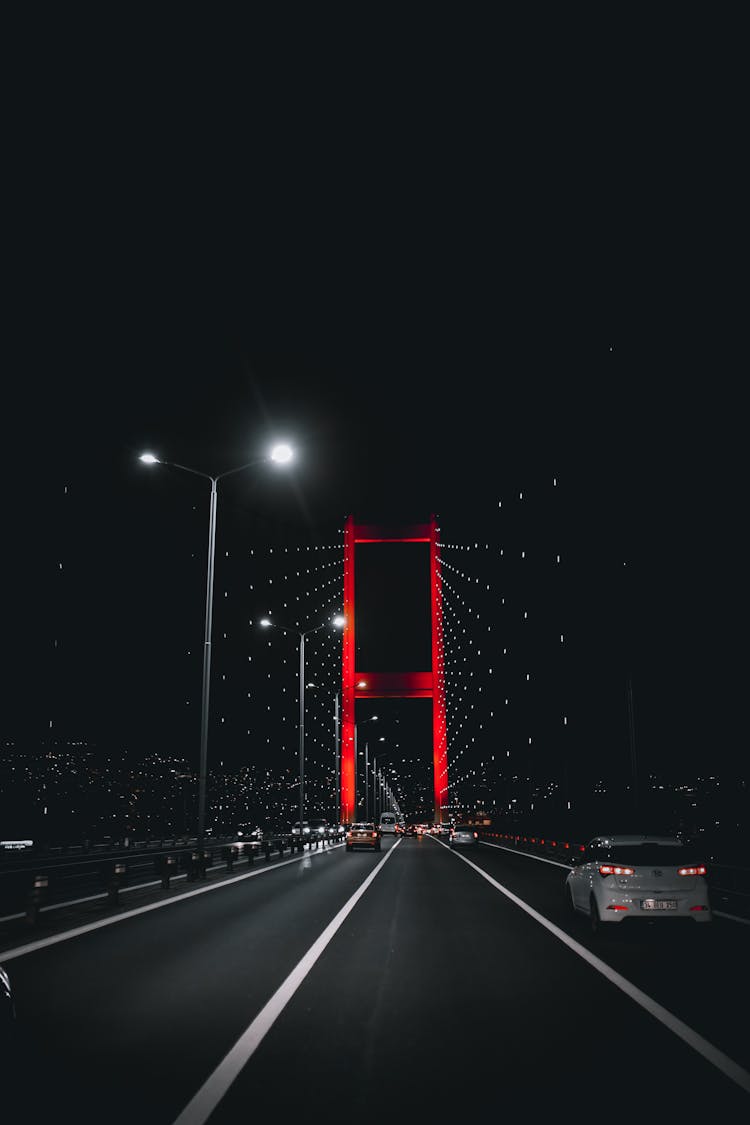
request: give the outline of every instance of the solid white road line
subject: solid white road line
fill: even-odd
[[[301,854],[286,860],[281,860],[269,866],[255,869],[251,871],[153,903],[137,908],[45,938],[6,950],[0,950],[0,959],[4,963],[19,957],[98,929],[124,921],[135,916],[159,909],[198,895],[214,891],[238,882],[277,870],[291,863],[298,863],[317,855],[324,856],[343,846],[338,844],[324,851]]]
[[[401,841],[398,840],[336,915],[237,1041],[222,1061],[175,1120],[173,1125],[204,1125],[229,1088],[255,1051],[353,908],[382,869]]]
[[[476,864],[463,855],[453,852],[497,890],[532,917],[629,997],[744,1090],[750,1094],[750,1073],[740,1066],[725,1054],[591,952],[501,884]]]

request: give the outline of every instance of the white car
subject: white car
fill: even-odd
[[[478,847],[478,832],[472,825],[460,824],[454,827],[450,836],[450,848],[454,849],[458,847]]]
[[[602,835],[593,838],[573,864],[565,882],[565,894],[568,907],[573,911],[588,916],[592,933],[599,933],[603,927],[634,919],[649,922],[665,922],[680,919],[703,924],[712,922],[705,865],[698,845],[688,844],[676,837],[649,835]]]

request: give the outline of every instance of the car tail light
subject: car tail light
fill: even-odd
[[[706,867],[702,864],[691,866],[686,866],[678,868],[678,875],[683,876],[702,876],[706,875]]]
[[[478,832],[474,831],[473,834],[473,836],[475,839],[478,838]]]
[[[690,907],[690,912],[699,911],[706,911],[708,908],[704,905],[695,905]]]
[[[373,832],[372,835],[373,838],[377,838],[377,832]]]
[[[630,875],[634,875],[634,870],[632,867],[603,864],[599,866],[599,873],[602,877],[606,877],[614,875],[619,876]]]

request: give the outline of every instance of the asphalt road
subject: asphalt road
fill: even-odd
[[[11,975],[19,1011],[18,1051],[3,1067],[2,1121],[125,1125],[234,1125],[304,1118],[328,1121],[409,1114],[493,1118],[512,1110],[533,1121],[573,1114],[649,1122],[703,1111],[740,1121],[750,1112],[750,976],[746,969],[750,927],[720,919],[704,929],[622,932],[602,941],[589,936],[585,921],[567,916],[562,895],[565,867],[483,844],[470,852],[452,852],[437,839],[384,839],[381,854],[330,848],[285,858],[209,885],[130,903],[110,920],[100,911],[57,920],[55,932],[40,932],[0,954]],[[72,923],[96,928],[65,938]]]

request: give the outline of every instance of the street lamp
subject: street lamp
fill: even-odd
[[[354,740],[355,762],[355,788],[358,769],[358,727],[370,722],[378,720],[378,715],[373,715],[366,719],[354,724]],[[365,809],[366,811],[365,820],[369,819],[368,813],[369,809],[368,790],[368,744],[366,741],[365,746]],[[355,808],[356,806],[356,792],[355,794]]]
[[[300,772],[299,815],[300,844],[303,840],[304,800],[304,699],[305,687],[304,674],[305,652],[305,640],[307,636],[331,624],[338,628],[344,627],[345,619],[342,615],[338,615],[330,621],[306,630],[301,630],[276,623],[267,618],[262,618],[259,623],[261,627],[267,628],[272,627],[279,628],[282,632],[296,633],[300,639],[299,648],[299,767]]]
[[[163,460],[148,452],[141,454],[139,459],[146,464],[163,464],[208,479],[211,483],[209,515],[208,553],[202,689],[198,817],[198,844],[202,846],[205,832],[207,767],[212,623],[215,547],[217,511],[217,484],[220,479],[256,465],[271,462],[278,464],[288,463],[293,457],[293,451],[288,444],[276,444],[267,457],[261,457],[214,476],[180,464]]]
[[[340,800],[339,777],[340,740],[339,729],[340,691],[336,690],[334,694],[334,789],[332,806],[334,822],[338,828],[340,823]],[[307,688],[314,688],[319,685],[307,683]]]
[[[369,749],[369,740],[365,741],[365,769],[364,773],[365,779],[365,821],[369,822],[369,761],[368,757]],[[355,724],[355,749],[357,742],[357,726],[365,724],[369,722],[378,720],[378,716],[374,715],[367,719],[362,720],[360,724]]]
[[[384,753],[373,757],[373,791],[374,803],[379,812],[383,812],[382,805],[381,793],[382,783],[382,779],[379,783],[379,777],[377,767],[378,758],[382,761],[392,757],[392,753]],[[381,738],[381,741],[385,740]]]
[[[368,743],[366,740],[365,749],[365,767],[366,789],[366,807],[367,813],[366,818],[369,822],[369,781],[368,758]],[[374,779],[373,782],[373,819],[377,820],[376,806],[375,799],[376,797]],[[378,740],[380,742],[386,742],[385,736],[381,736]],[[375,774],[373,770],[373,779]],[[373,757],[375,761],[376,756]]]

